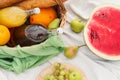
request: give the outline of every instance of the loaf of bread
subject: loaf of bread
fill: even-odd
[[[25,0],[15,5],[21,7],[25,9],[29,9],[37,7],[43,8],[53,6],[57,4],[55,0]],[[63,2],[67,0],[61,0]]]
[[[0,0],[0,8],[2,8],[10,6],[19,2],[24,1],[26,0]]]

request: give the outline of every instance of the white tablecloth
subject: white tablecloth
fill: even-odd
[[[63,53],[53,58],[47,62],[39,66],[28,70],[20,74],[19,75],[12,72],[6,71],[7,70],[0,69],[0,80],[35,80],[39,73],[47,67],[57,61],[59,62],[63,62],[72,64],[78,67],[83,70],[86,75],[87,76],[89,80],[120,80],[120,61],[110,61],[104,60],[100,58],[95,55],[85,46],[81,48],[80,48],[78,53],[77,56],[73,59],[67,59],[63,54]],[[83,19],[83,20],[86,24],[87,19],[89,18],[90,14],[94,8],[94,7],[103,3],[115,3],[120,5],[120,1],[118,0],[68,0],[65,4],[66,8],[68,12],[67,13],[67,22],[65,26],[64,30],[66,34],[63,34],[59,36],[64,40],[66,46],[75,45],[80,45],[85,44],[83,38],[83,32],[77,34],[71,31],[69,23],[72,19],[79,18]]]

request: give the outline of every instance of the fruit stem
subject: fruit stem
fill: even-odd
[[[86,44],[78,46],[80,48],[87,45],[84,45]]]

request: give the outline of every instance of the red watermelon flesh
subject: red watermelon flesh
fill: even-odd
[[[102,57],[102,55],[103,55],[105,59],[105,55],[109,60],[109,56],[120,56],[120,8],[112,6],[102,6],[104,7],[97,8],[93,13],[90,19],[87,24],[86,28],[84,30],[85,37],[86,43],[91,50]]]

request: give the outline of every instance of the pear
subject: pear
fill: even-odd
[[[84,26],[83,22],[79,19],[73,19],[70,24],[70,26],[72,30],[73,31],[77,33],[81,32],[83,30]]]
[[[75,57],[79,49],[79,46],[68,46],[70,47],[66,47],[64,51],[64,54],[67,58],[71,59]]]
[[[50,30],[58,28],[60,23],[60,19],[58,18],[54,19],[48,26],[49,31]]]

